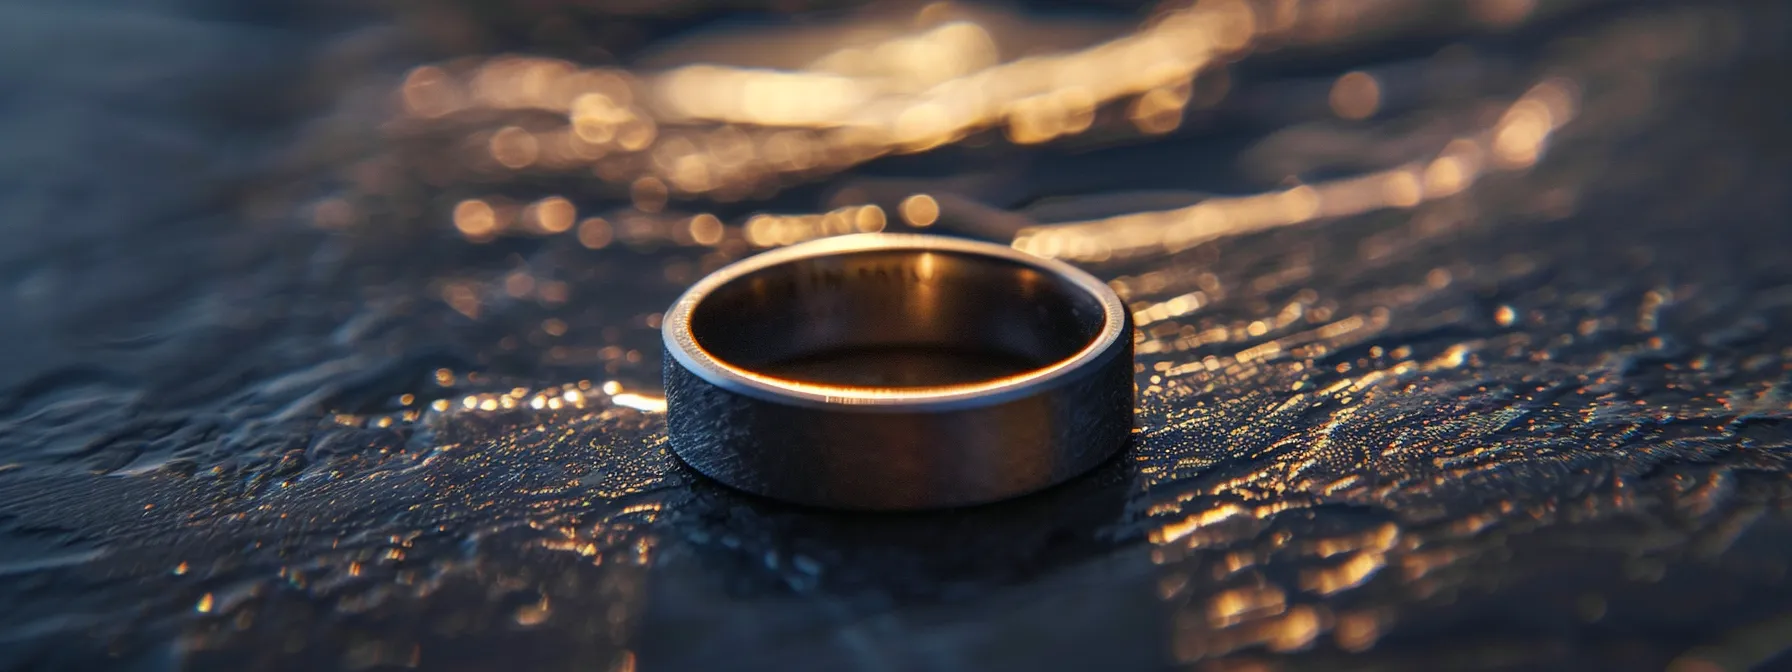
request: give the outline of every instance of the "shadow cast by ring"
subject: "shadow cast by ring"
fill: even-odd
[[[699,476],[691,486],[688,500],[668,509],[677,538],[668,540],[677,552],[686,553],[731,596],[745,600],[785,595],[828,596],[883,606],[932,603],[972,597],[1098,557],[1144,537],[1140,513],[1129,510],[1129,495],[1135,487],[1136,463],[1131,446],[1088,473],[1060,485],[1014,499],[979,506],[932,511],[891,513],[843,512],[789,504],[737,491]]]

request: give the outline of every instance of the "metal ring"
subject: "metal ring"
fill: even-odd
[[[791,502],[836,508],[894,510],[952,507],[994,501],[1046,488],[1089,470],[1117,452],[1130,439],[1134,396],[1131,319],[1123,303],[1106,284],[1074,267],[993,244],[924,235],[866,234],[823,239],[757,255],[714,272],[679,297],[662,319],[668,431],[672,450],[695,470],[740,490]]]

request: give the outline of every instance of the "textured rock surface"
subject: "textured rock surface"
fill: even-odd
[[[955,148],[876,163],[759,200],[712,206],[731,225],[753,210],[826,211],[836,190],[904,180],[1018,212],[1046,197],[1150,189],[1237,193],[1276,187],[1277,170],[1317,178],[1401,154],[1426,123],[1472,125],[1475,105],[1401,101],[1400,91],[1434,86],[1396,66],[1384,72],[1389,121],[1364,128],[1298,118],[1312,82],[1471,44],[1486,64],[1466,85],[1497,101],[1564,67],[1583,87],[1582,111],[1533,170],[1493,174],[1451,199],[1212,240],[1189,249],[1088,265],[1141,310],[1139,435],[1127,454],[1088,477],[1034,497],[947,514],[860,517],[775,505],[710,486],[670,457],[658,413],[657,313],[696,275],[745,249],[685,244],[613,216],[615,243],[570,233],[468,242],[447,222],[454,202],[482,189],[525,202],[561,192],[589,213],[622,206],[621,194],[556,175],[429,179],[406,148],[461,143],[467,129],[385,136],[387,100],[408,68],[439,55],[537,48],[584,60],[630,59],[703,15],[684,5],[585,19],[581,40],[530,23],[554,3],[361,9],[332,6],[90,2],[73,7],[0,4],[0,210],[0,600],[0,669],[312,669],[418,665],[427,669],[758,669],[1154,668],[1178,662],[1236,669],[1649,669],[1706,662],[1727,670],[1773,660],[1787,640],[1792,489],[1792,247],[1785,8],[1776,3],[1598,4],[1504,34],[1421,33],[1388,43],[1242,60],[1227,109],[1151,141]],[[940,228],[987,233],[1004,220],[972,217]]]

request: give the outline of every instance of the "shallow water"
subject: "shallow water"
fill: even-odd
[[[1139,68],[1076,70],[1000,119],[933,115],[925,85],[1030,54],[1077,54],[1198,15],[1146,23],[1147,9],[1116,1],[1070,7],[622,4],[603,11],[562,3],[218,3],[0,4],[0,208],[0,596],[0,667],[22,669],[367,669],[1151,668],[1276,669],[1737,669],[1788,664],[1792,320],[1787,11],[1782,2],[1300,2],[1286,27],[1266,8],[1242,45],[1218,22],[1215,53],[1177,56],[1162,85],[1105,98]],[[905,516],[844,515],[766,503],[704,482],[666,452],[658,391],[658,312],[702,273],[767,246],[876,226],[990,239],[1069,259],[1113,283],[1138,319],[1139,426],[1133,447],[1096,473],[1040,495],[967,511]],[[731,82],[670,78],[691,63],[825,71],[877,93],[862,110],[837,88],[795,89],[807,106],[709,104],[691,96]],[[599,98],[558,100],[531,81],[575,76]],[[854,135],[814,130],[848,117],[880,131]],[[996,97],[1022,70],[972,89]],[[492,59],[507,52],[576,63]]]

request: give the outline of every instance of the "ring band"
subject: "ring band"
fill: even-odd
[[[774,499],[832,508],[898,510],[952,507],[1000,500],[1045,488],[1087,471],[1116,453],[1130,438],[1133,414],[1132,324],[1127,310],[1108,285],[1072,266],[987,243],[924,235],[866,234],[828,238],[767,252],[720,269],[692,286],[665,314],[662,324],[668,432],[672,449],[688,466],[729,486]]]

